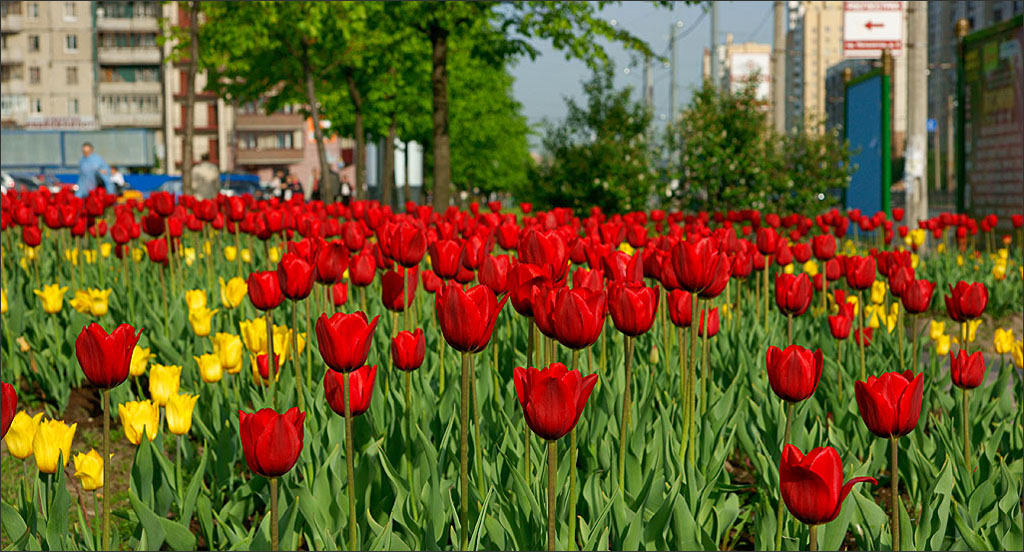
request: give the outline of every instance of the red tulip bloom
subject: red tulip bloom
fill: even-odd
[[[306,414],[293,407],[282,415],[269,408],[264,408],[253,414],[239,410],[240,424],[240,435],[244,456],[248,466],[253,472],[268,478],[278,477],[288,472],[294,465],[302,449],[304,432],[303,425]]]
[[[413,267],[419,264],[423,257],[427,246],[425,233],[421,227],[403,220],[393,227],[389,235],[391,258],[401,265],[407,268]]]
[[[842,265],[837,259],[833,258],[825,262],[825,276],[828,281],[837,281],[842,275]]]
[[[248,295],[252,303],[258,310],[265,311],[271,310],[275,308],[282,302],[284,297],[280,285],[280,281],[276,271],[263,271],[250,273],[247,281],[248,291]]]
[[[903,292],[901,298],[903,306],[908,313],[915,314],[923,313],[929,309],[933,294],[936,284],[930,281],[921,279],[909,282]]]
[[[493,242],[479,235],[474,235],[464,241],[459,253],[459,262],[463,268],[473,271],[478,269],[482,266],[484,259],[488,257],[490,251],[493,246]]]
[[[847,282],[850,288],[857,290],[862,290],[869,289],[875,280],[876,264],[875,260],[872,256],[863,257],[855,256],[845,257],[845,271]]]
[[[351,314],[336,313],[329,317],[325,314],[321,314],[316,323],[315,328],[319,350],[324,361],[331,369],[340,372],[350,372],[364,365],[366,361],[372,341],[372,336],[379,319],[379,315],[369,322],[364,312],[356,312]]]
[[[668,306],[668,311],[671,322],[678,327],[689,327],[692,320],[692,305],[691,294],[684,290],[676,289],[669,292],[667,300]]]
[[[556,293],[557,288],[553,288],[546,281],[543,285],[534,288],[534,296],[532,302],[534,314],[534,322],[541,333],[545,336],[551,339],[556,339],[555,328],[555,318],[554,314]]]
[[[826,261],[832,259],[835,255],[837,247],[835,238],[830,234],[820,234],[822,235],[817,235],[812,238],[812,248],[815,258],[822,261]]]
[[[782,454],[779,473],[781,495],[787,507],[795,518],[809,525],[817,525],[827,523],[833,520],[839,515],[842,504],[855,483],[868,482],[877,485],[877,481],[871,477],[856,477],[843,484],[843,472],[841,459],[835,449],[829,446],[812,449],[805,457],[797,447],[787,443]]]
[[[425,337],[422,329],[417,328],[414,332],[404,331],[398,332],[395,338],[392,339],[391,346],[391,353],[395,368],[405,371],[411,371],[415,370],[421,366],[425,357]]]
[[[779,237],[777,233],[773,228],[767,227],[762,227],[757,229],[756,238],[756,245],[760,254],[767,256],[774,255],[779,247]]]
[[[890,290],[895,297],[901,298],[907,289],[908,285],[913,281],[915,276],[914,269],[908,266],[899,265],[894,267],[890,272],[889,281]]]
[[[411,304],[414,299],[418,283],[418,270],[414,268],[405,269],[397,265],[395,268],[384,273],[381,280],[382,301],[386,309],[396,312],[403,312],[407,306]],[[405,282],[405,292],[403,296],[403,278]]]
[[[26,246],[31,247],[36,247],[40,245],[42,237],[41,231],[39,227],[34,225],[23,226],[22,231],[22,239]]]
[[[308,297],[312,290],[314,282],[314,266],[305,261],[299,255],[292,253],[286,253],[281,259],[278,266],[277,273],[282,294],[289,299],[296,301]]]
[[[972,389],[979,386],[983,383],[986,368],[984,357],[981,350],[969,355],[961,348],[956,356],[950,351],[951,366],[950,367],[951,378],[954,385],[963,389]]]
[[[529,317],[534,317],[533,300],[536,288],[549,281],[541,268],[535,265],[520,262],[513,266],[508,277],[508,292],[514,309],[521,315]]]
[[[146,247],[149,257],[152,262],[166,264],[168,261],[168,249],[167,240],[160,238],[146,242]]]
[[[819,382],[823,366],[823,356],[820,348],[813,352],[798,345],[791,345],[783,349],[773,346],[769,346],[766,357],[766,364],[769,383],[775,394],[784,400],[791,402],[798,402],[810,397],[814,393]]]
[[[340,241],[333,241],[325,244],[316,255],[315,262],[315,272],[316,280],[322,284],[334,284],[341,281],[349,263],[349,255],[348,250],[344,243]]]
[[[454,279],[460,269],[459,257],[461,250],[460,245],[456,242],[452,240],[438,240],[431,244],[428,249],[430,256],[432,269],[438,276],[446,280]]]
[[[563,287],[555,290],[553,317],[554,333],[559,342],[572,349],[582,349],[595,343],[603,328],[607,309],[605,292],[582,288],[571,289]]]
[[[363,249],[365,242],[365,236],[359,222],[353,221],[347,221],[342,227],[342,237],[346,247],[349,251],[354,253]]]
[[[1010,218],[1012,224],[1014,228],[1020,229],[1024,224],[1024,215],[1020,214],[1013,214]]]
[[[0,439],[4,438],[8,431],[17,410],[17,404],[18,398],[15,388],[10,384],[3,381],[0,385]]]
[[[272,379],[270,375],[270,359],[268,354],[259,354],[256,358],[256,362],[257,370],[262,381],[261,382],[269,385]],[[274,379],[279,378],[280,366],[280,355],[274,354],[274,360],[275,374],[279,374]]]
[[[869,376],[867,382],[857,381],[855,385],[855,394],[860,413],[866,425],[871,432],[879,437],[902,436],[910,433],[917,425],[920,415],[923,392],[923,373],[916,376],[909,370],[901,374],[897,372],[888,372],[879,377]]]
[[[631,256],[624,252],[616,250],[602,258],[602,267],[604,272],[612,281],[620,281],[639,284],[643,283],[644,273],[641,254],[637,253]]]
[[[107,389],[120,385],[129,376],[132,353],[142,331],[136,334],[135,328],[127,324],[122,324],[109,334],[98,324],[92,323],[82,329],[75,342],[76,356],[86,378],[96,387]]]
[[[804,272],[797,276],[781,273],[776,276],[775,285],[775,293],[776,303],[782,314],[799,316],[806,312],[812,300],[813,288],[809,278]]]
[[[508,292],[508,287],[509,273],[512,266],[512,261],[508,255],[500,255],[496,256],[488,255],[484,260],[479,272],[478,277],[481,284],[485,285],[489,288],[497,295]]]
[[[594,373],[583,378],[578,370],[567,370],[562,363],[554,363],[543,369],[516,367],[514,371],[514,382],[518,399],[522,408],[527,425],[541,438],[551,441],[556,440],[570,432],[576,425],[598,378]]]
[[[639,285],[616,282],[610,286],[608,296],[608,308],[615,326],[622,333],[632,337],[638,336],[649,331],[654,321],[659,295],[659,288],[656,286],[652,288]]]
[[[831,334],[834,339],[843,340],[848,338],[852,327],[853,320],[852,313],[848,317],[847,313],[842,312],[842,306],[841,311],[838,315],[832,315],[828,317],[828,322]]]
[[[854,332],[854,340],[857,345],[863,345],[865,348],[871,345],[873,338],[873,328],[867,327],[869,328],[857,328]]]
[[[590,270],[582,268],[578,268],[573,272],[572,279],[572,284],[573,288],[585,288],[601,292],[604,288],[604,277],[603,272],[599,269],[594,269]]]
[[[673,247],[671,255],[671,263],[681,288],[692,293],[698,293],[701,297],[708,298],[716,296],[721,293],[727,283],[731,269],[731,264],[728,257],[725,253],[716,250],[713,242],[707,238],[703,238],[695,242],[689,241],[681,241]]]
[[[535,230],[529,230],[521,237],[519,245],[519,256],[522,262],[535,265],[541,268],[549,279],[553,282],[563,281],[568,270],[568,250],[562,237],[556,232],[539,232]]]
[[[342,281],[332,285],[331,287],[332,291],[332,302],[335,307],[343,306],[347,302],[348,296],[348,288],[347,283]]]
[[[988,290],[983,282],[968,283],[960,280],[955,287],[949,284],[950,295],[945,296],[945,300],[948,314],[954,321],[962,323],[980,317],[987,305],[988,299]]]
[[[718,309],[717,307],[710,310],[710,315],[705,309],[701,309],[698,330],[698,336],[705,337],[705,317],[707,317],[707,337],[714,337],[719,332],[720,326],[720,319]]]
[[[475,353],[484,349],[490,340],[499,313],[508,299],[507,295],[499,302],[492,291],[485,286],[479,285],[466,290],[455,284],[447,284],[435,293],[435,307],[440,328],[445,339],[452,347],[461,352]]]
[[[443,284],[442,280],[432,271],[421,271],[421,278],[423,286],[425,291],[432,294],[436,292]]]
[[[367,365],[359,368],[349,373],[348,388],[349,408],[353,418],[366,412],[369,408],[373,393],[377,369],[376,365]],[[324,375],[324,393],[330,407],[336,414],[345,417],[345,397],[343,391],[345,374],[329,370]]]

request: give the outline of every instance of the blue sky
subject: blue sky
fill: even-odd
[[[700,84],[702,52],[710,43],[710,14],[701,17],[702,8],[678,4],[670,8],[657,8],[646,2],[625,2],[619,5],[608,6],[600,15],[607,20],[615,20],[616,24],[647,41],[655,52],[664,54],[668,59],[668,39],[670,27],[678,20],[684,23],[677,42],[677,58],[678,100],[680,108],[689,101],[692,90]],[[515,80],[514,92],[531,124],[537,124],[546,118],[555,121],[565,117],[565,96],[579,98],[582,94],[582,82],[590,77],[590,73],[582,61],[568,61],[546,41],[534,41],[541,54],[534,60],[524,59],[511,69]],[[752,42],[771,43],[773,32],[773,1],[730,1],[718,3],[719,41],[724,42],[727,33],[732,33],[734,42]],[[617,86],[633,86],[639,96],[643,83],[643,63],[631,64],[632,56],[621,47],[605,43],[605,47],[616,66]],[[670,71],[667,66],[654,63],[654,97],[655,115],[657,122],[668,112]]]

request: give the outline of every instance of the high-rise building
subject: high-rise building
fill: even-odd
[[[97,76],[96,91],[98,102],[98,123],[103,128],[146,128],[158,133],[161,129],[162,100],[161,95],[161,69],[162,53],[158,43],[161,27],[162,7],[158,1],[133,1],[125,2],[101,1],[94,2],[96,47],[95,72]]]
[[[824,122],[827,102],[826,79],[828,68],[843,59],[843,1],[803,1],[791,0],[788,4],[788,19],[786,72],[787,128],[817,128]]]
[[[756,43],[734,43],[731,32],[727,37],[725,44],[717,45],[716,50],[719,59],[717,80],[720,87],[733,91],[740,89],[749,79],[757,77],[757,99],[763,102],[768,102],[771,77],[770,71],[771,45]],[[709,49],[704,49],[702,68],[702,75],[704,79],[711,79],[710,56]]]

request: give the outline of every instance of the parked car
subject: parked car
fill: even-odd
[[[30,174],[17,172],[13,173],[5,172],[2,173],[2,191],[6,194],[9,190],[30,191],[36,191],[40,186],[39,181]]]

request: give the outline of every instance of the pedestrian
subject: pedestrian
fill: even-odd
[[[201,158],[203,160],[192,168],[192,172],[193,192],[196,197],[203,199],[215,199],[220,192],[220,174],[218,166],[211,162],[209,153],[204,153]]]
[[[76,196],[82,198],[87,197],[90,192],[98,186],[103,186],[107,192],[112,195],[116,193],[110,178],[110,168],[106,161],[95,151],[91,143],[85,142],[82,146],[82,157],[78,163],[79,173]]]

